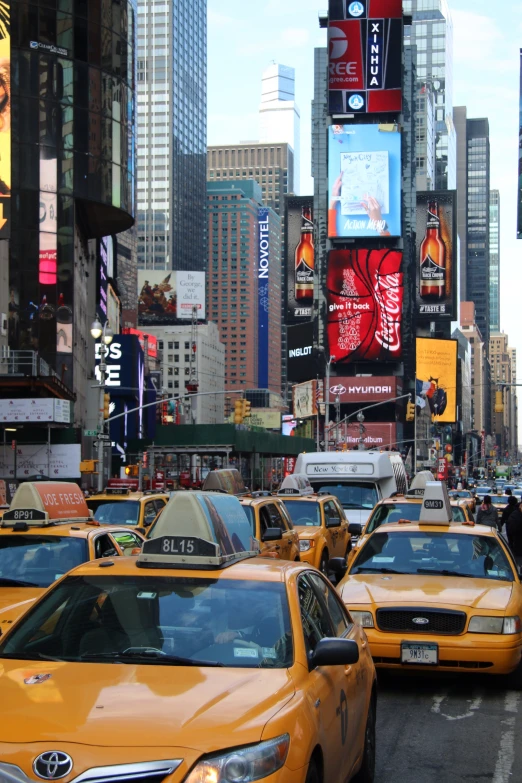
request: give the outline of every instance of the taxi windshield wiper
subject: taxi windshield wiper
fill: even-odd
[[[366,571],[378,573],[393,574],[404,574],[405,572],[400,571],[384,567],[380,568],[365,566],[360,566],[357,568],[357,572]]]
[[[121,652],[114,652],[86,653],[80,656],[80,660],[110,660],[123,663],[139,661],[141,663],[157,663],[171,665],[209,667],[224,667],[223,663],[213,661],[201,660],[166,654],[154,649],[144,650],[132,650]]]
[[[35,583],[27,581],[10,578],[4,577],[0,577],[0,586],[15,587],[39,587],[39,585]]]
[[[416,573],[423,574],[432,574],[448,576],[455,576],[469,578],[476,578],[476,575],[466,573],[458,571],[445,569],[418,568]]]

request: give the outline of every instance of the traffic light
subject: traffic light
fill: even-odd
[[[243,419],[249,417],[251,414],[251,403],[247,400],[242,400],[242,413]]]
[[[237,425],[241,424],[243,420],[243,400],[236,400],[234,404],[234,423]]]
[[[111,394],[108,393],[104,394],[104,419],[108,419],[110,415],[110,395]]]
[[[495,400],[495,413],[504,413],[503,393],[501,389],[500,391],[496,391]]]
[[[415,420],[415,405],[413,402],[409,401],[407,404],[406,409],[406,421],[410,422]]]
[[[125,472],[126,476],[133,477],[137,477],[139,473],[138,465],[132,464],[134,465],[127,465],[125,468]]]

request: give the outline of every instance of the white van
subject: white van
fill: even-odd
[[[363,451],[301,453],[297,458],[294,473],[307,476],[315,492],[326,492],[337,496],[346,512],[350,523],[359,523],[364,525],[376,503],[382,499],[389,497],[394,493],[406,494],[407,488],[407,479],[405,467],[401,455],[396,452],[383,452],[375,450]]]

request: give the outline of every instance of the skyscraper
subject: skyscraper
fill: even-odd
[[[293,149],[294,170],[293,193],[299,194],[300,168],[300,112],[295,100],[295,69],[282,65],[272,64],[264,72],[262,78],[262,93],[260,109],[260,133],[259,142],[267,144],[286,142]]]
[[[207,0],[177,0],[173,3],[158,3],[153,0],[138,0],[138,184],[137,203],[138,225],[138,266],[143,269],[205,271],[206,267],[206,87]]]
[[[489,260],[490,310],[490,326],[491,332],[500,331],[500,243],[499,239],[500,223],[500,195],[498,190],[490,190],[489,230],[490,237],[489,244]]]
[[[413,16],[413,26],[405,28],[406,43],[417,46],[417,76],[418,94],[416,112],[416,157],[418,188],[442,190],[456,188],[456,136],[453,121],[453,27],[447,0],[403,0],[404,14]]]

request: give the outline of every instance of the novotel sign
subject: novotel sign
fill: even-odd
[[[258,388],[268,388],[269,382],[269,285],[270,259],[270,209],[261,207],[258,212],[258,278],[257,282],[258,290]]]
[[[391,376],[379,377],[343,377],[330,378],[330,387],[329,394],[330,402],[335,402],[338,397],[341,403],[378,402],[383,402],[387,400],[392,400],[400,394],[402,390],[396,377]]]

